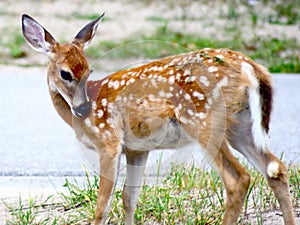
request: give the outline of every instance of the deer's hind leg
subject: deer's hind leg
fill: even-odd
[[[198,143],[200,144],[200,148],[204,150],[204,154],[207,160],[209,160],[213,168],[215,169],[222,179],[223,183],[224,183],[227,195],[226,204],[225,214],[223,220],[223,225],[229,225],[236,224],[242,209],[245,198],[249,187],[250,181],[250,175],[240,163],[237,158],[233,155],[228,146],[227,139],[225,134],[226,130],[226,121],[224,113],[212,113],[211,119],[209,118],[206,120],[207,124],[206,129],[202,131],[198,129]],[[191,135],[196,134],[197,131],[189,132],[193,129],[184,128]],[[197,129],[196,127],[193,128]]]
[[[244,155],[250,163],[258,169],[266,178],[270,187],[271,187],[280,205],[281,209],[283,213],[284,223],[287,225],[295,225],[295,219],[292,206],[289,189],[288,174],[287,168],[281,160],[280,160],[269,151],[264,141],[266,137],[254,138],[254,136],[259,135],[264,135],[265,132],[261,126],[257,128],[263,130],[259,131],[253,129],[253,116],[251,116],[251,107],[246,107],[237,113],[234,118],[235,122],[236,123],[232,123],[229,129],[228,139],[231,146],[238,151]]]
[[[222,224],[227,225],[236,224],[241,212],[244,202],[250,183],[250,175],[234,156],[229,149],[226,141],[224,141],[219,151],[214,159],[213,166],[215,170],[219,173],[222,179],[225,186],[227,196],[226,203],[226,208],[225,213]]]

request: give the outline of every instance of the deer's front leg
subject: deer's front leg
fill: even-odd
[[[143,179],[145,168],[145,167],[148,157],[149,152],[147,151],[135,152],[126,151],[127,169],[126,179],[125,182],[123,190],[123,202],[125,213],[125,224],[128,225],[133,225],[134,223],[134,213],[138,199]]]
[[[97,199],[97,202],[95,216],[95,225],[105,224],[105,223],[110,207],[113,196],[116,183],[118,178],[119,168],[119,153],[118,155],[113,157],[105,152],[101,154],[100,155],[100,181]]]

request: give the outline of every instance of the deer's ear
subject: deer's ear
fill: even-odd
[[[91,22],[81,29],[75,37],[74,41],[72,42],[77,43],[79,42],[82,46],[84,48],[88,47],[94,36],[97,30],[99,24],[104,15],[104,13],[96,19]]]
[[[48,31],[44,28],[36,21],[31,17],[25,14],[23,15],[22,16],[22,29],[23,35],[31,47],[38,52],[47,53],[50,51],[50,46],[55,44],[57,43],[55,40]]]

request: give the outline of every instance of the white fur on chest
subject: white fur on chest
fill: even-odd
[[[87,133],[82,129],[81,128],[79,132],[77,129],[77,133],[76,135],[78,142],[78,146],[81,154],[86,161],[88,165],[89,166],[96,171],[99,172],[100,168],[100,160],[98,152],[97,147],[93,142]]]

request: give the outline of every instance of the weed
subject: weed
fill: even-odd
[[[274,73],[283,72],[293,73],[300,72],[300,60],[299,53],[300,45],[296,39],[279,39],[267,36],[255,36],[249,40],[244,40],[239,32],[235,33],[232,39],[222,40],[207,38],[201,38],[196,35],[190,34],[184,34],[181,32],[176,32],[169,29],[167,24],[160,26],[153,35],[141,37],[143,41],[135,42],[131,39],[127,39],[120,43],[108,41],[103,41],[94,47],[90,47],[87,51],[87,56],[92,58],[107,57],[111,59],[124,58],[130,58],[134,59],[139,58],[155,59],[171,55],[208,47],[217,48],[229,48],[238,51],[243,52],[251,58],[268,67],[270,71]],[[223,60],[215,59],[217,62],[222,63]]]
[[[22,49],[25,44],[25,41],[23,37],[20,32],[14,29],[10,29],[12,30],[7,31],[7,35],[9,35],[10,39],[5,41],[1,41],[4,42],[3,45],[3,46],[9,49],[10,57],[14,58],[15,59],[20,58],[26,56],[26,54],[24,50]],[[3,32],[6,32],[6,29],[4,29],[5,31]]]
[[[53,196],[48,196],[42,203],[38,203],[36,199],[30,198],[25,202],[19,197],[18,205],[9,205],[5,203],[11,215],[11,220],[6,221],[6,225],[26,225],[30,224],[35,225],[40,225],[57,224],[58,218],[54,215],[47,214],[47,215],[40,216],[41,213],[45,211],[46,206],[47,206],[49,201],[52,197]]]
[[[299,1],[297,0],[289,0],[284,2],[278,1],[272,5],[275,12],[274,14],[269,16],[269,23],[275,24],[288,25],[295,24],[300,21],[299,5]]]
[[[212,170],[207,171],[193,167],[188,168],[182,165],[174,165],[170,172],[160,185],[151,186],[147,185],[143,186],[140,196],[140,200],[135,214],[135,218],[138,224],[191,224],[195,225],[216,224],[220,224],[224,213],[224,204],[225,200],[224,187],[218,175]],[[94,207],[96,202],[99,179],[96,175],[91,175],[86,172],[86,184],[80,188],[77,182],[72,183],[66,179],[65,186],[67,193],[62,194],[64,201],[52,206],[50,212],[46,206],[50,198],[40,205],[35,200],[31,199],[26,203],[20,200],[17,206],[8,206],[13,220],[6,222],[11,225],[20,224],[85,224],[92,220],[94,213]],[[247,221],[247,217],[252,214],[258,224],[262,224],[263,212],[273,210],[279,207],[277,201],[268,187],[265,178],[260,175],[257,171],[250,169],[250,173],[253,178],[251,182],[249,190],[246,197],[245,210],[241,217],[241,221]],[[109,224],[122,224],[124,220],[124,215],[122,201],[122,191],[117,187],[109,214]],[[290,166],[289,170],[292,199],[295,208],[300,208],[300,175],[298,166]],[[61,211],[62,216],[54,216],[52,211]],[[47,210],[48,214],[43,215]]]

